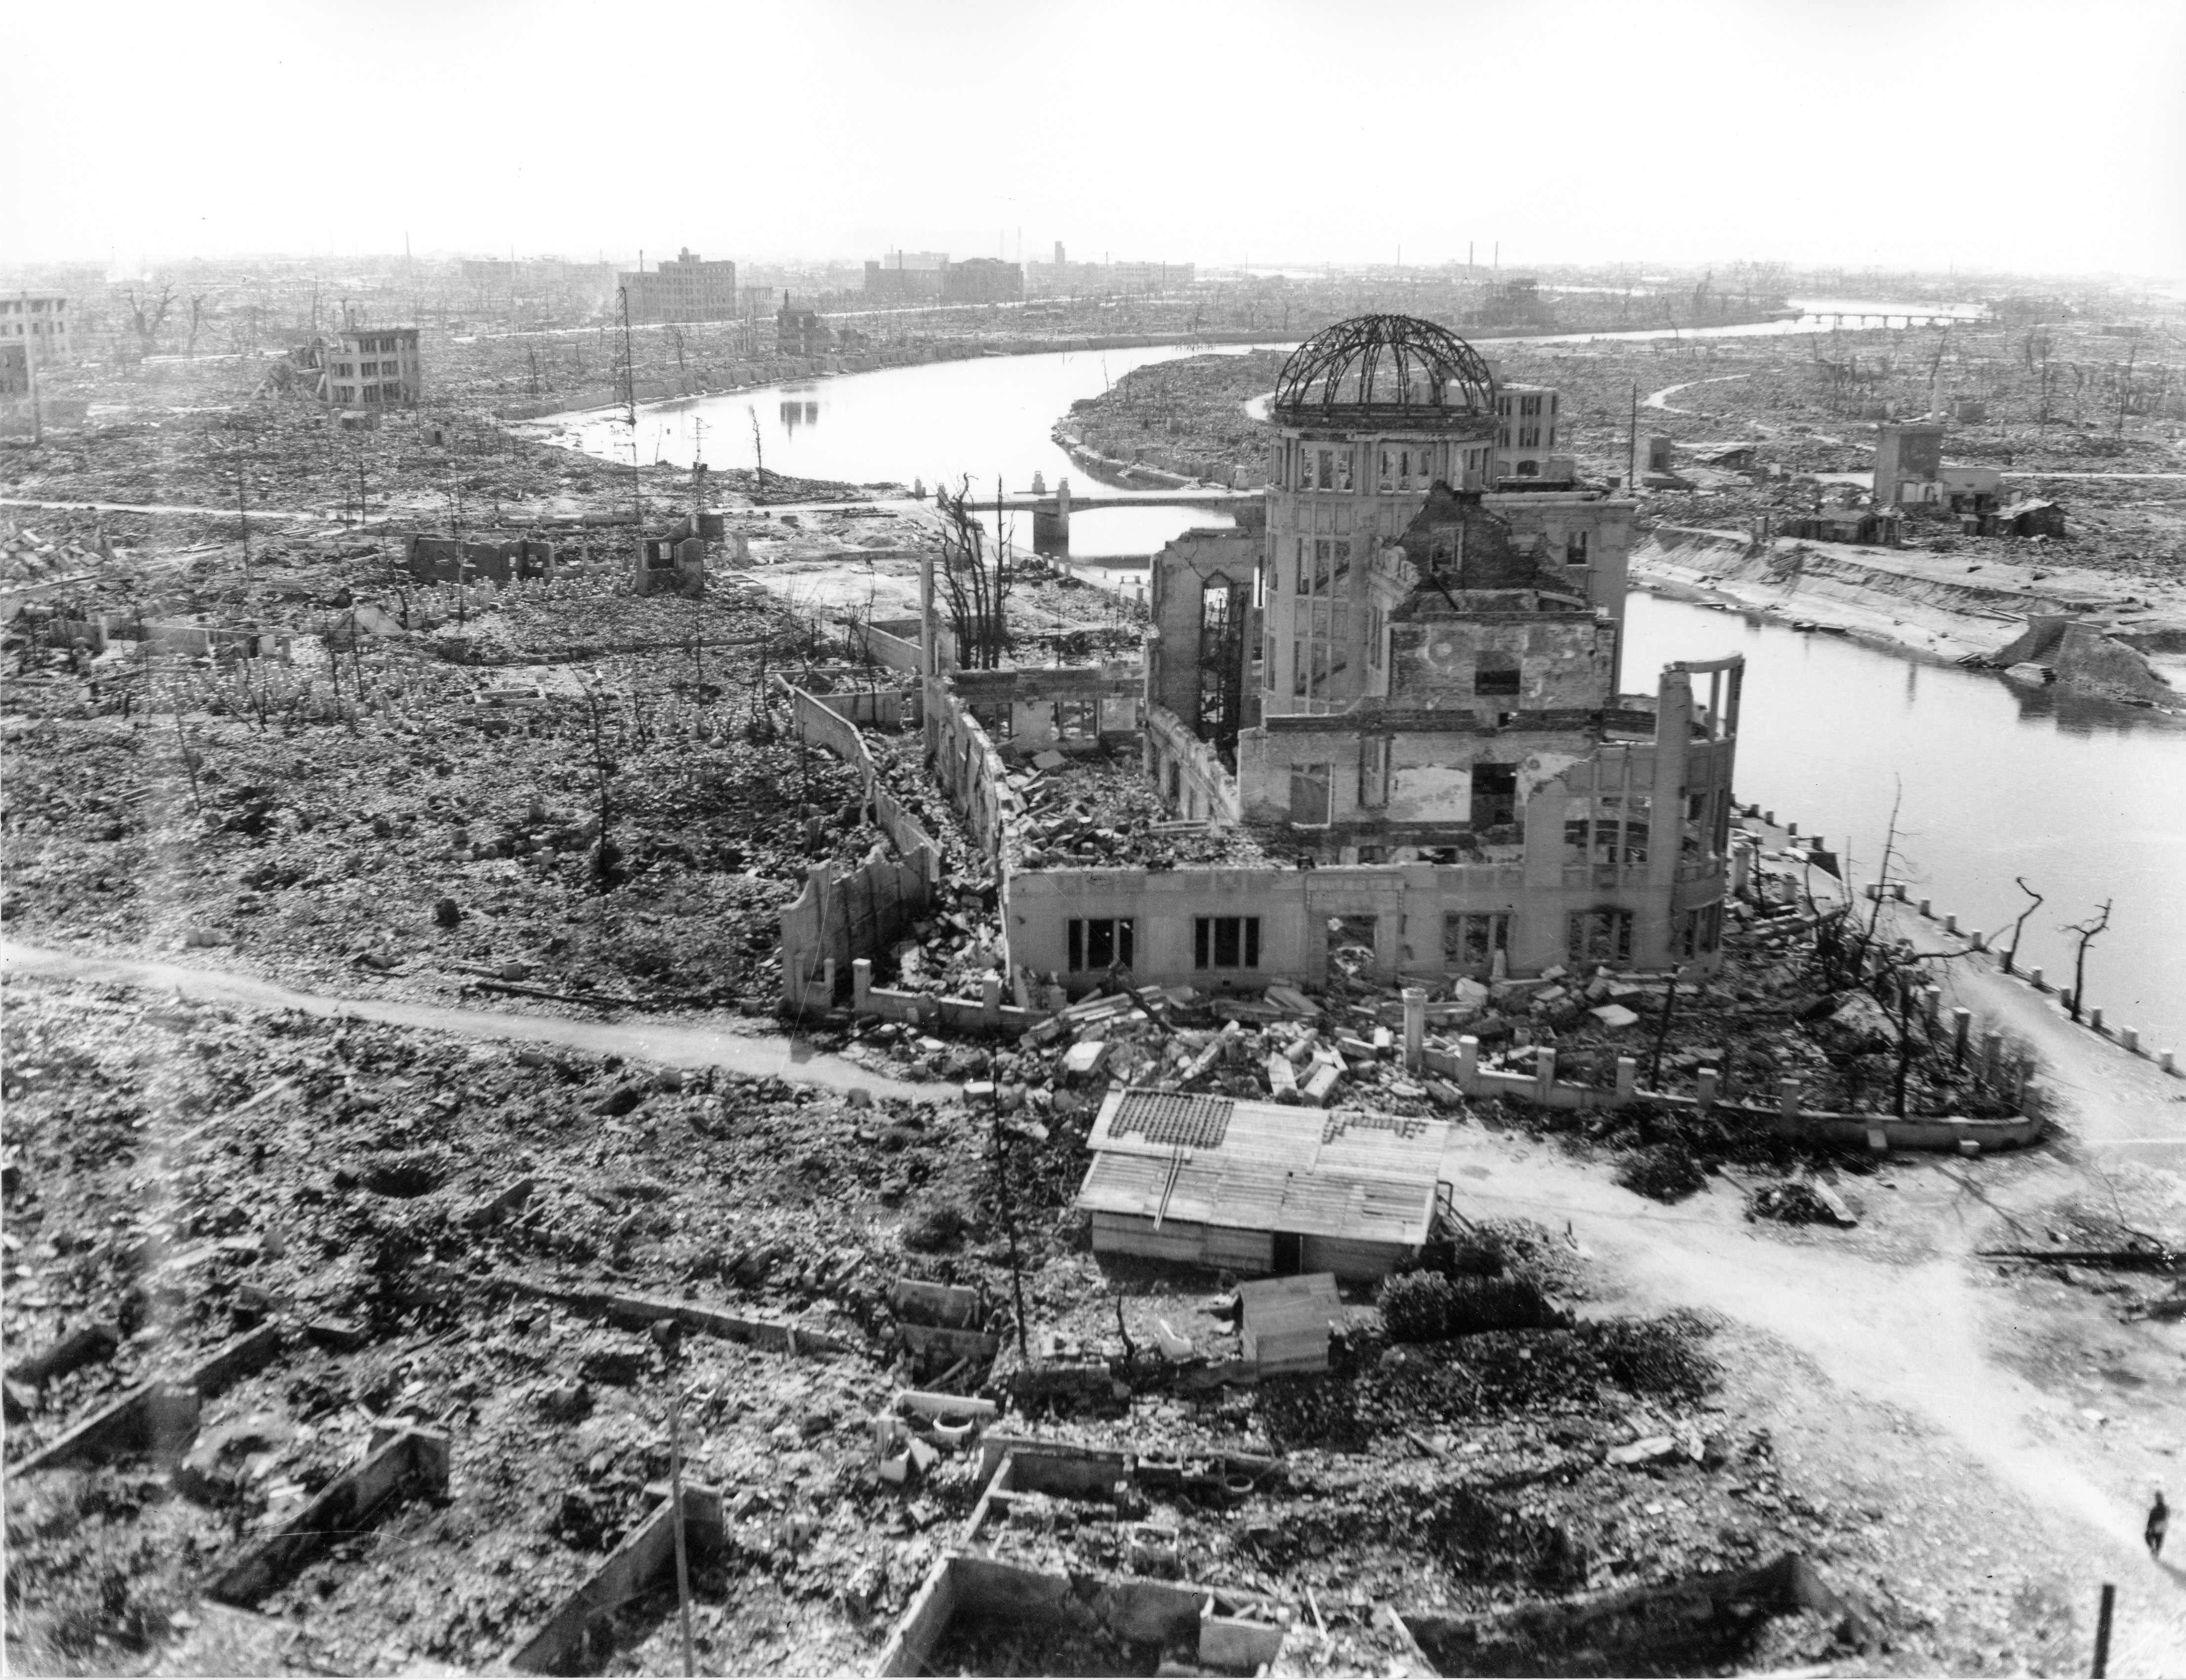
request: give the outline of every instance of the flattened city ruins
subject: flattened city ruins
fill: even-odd
[[[852,175],[827,205],[801,154],[754,231],[678,188],[631,183],[659,249],[528,256],[392,153],[377,181],[468,226],[381,257],[296,236],[80,262],[87,227],[48,206],[0,294],[0,753],[4,753],[0,1286],[10,1669],[63,1674],[1684,1675],[2179,1672],[2186,1594],[2163,1547],[2186,1434],[2186,1088],[2176,1050],[2186,584],[2186,289],[1988,267],[1715,260],[1665,192],[1662,260],[1523,261],[1469,205],[1353,182],[1414,255],[1343,260],[1303,208],[1243,238],[1210,209],[1200,251],[971,235]],[[555,109],[570,42],[513,42],[497,144]],[[848,75],[827,122],[928,165],[944,144]],[[738,13],[729,96],[798,129],[766,79],[804,49]],[[601,163],[576,160],[556,227],[606,213]],[[1533,231],[1540,188],[1493,181],[1478,202]],[[1100,167],[1167,194],[1137,135]],[[963,45],[970,66],[1034,64],[1022,42]],[[1306,157],[1286,190],[1350,177]],[[1791,237],[1758,201],[1750,245]]]

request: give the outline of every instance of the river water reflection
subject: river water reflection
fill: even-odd
[[[2016,689],[1992,675],[1919,664],[1841,641],[1636,595],[1629,613],[1625,687],[1645,688],[1664,661],[1743,651],[1750,661],[1738,775],[1740,796],[1853,847],[1856,876],[1864,879],[1878,860],[1892,798],[1902,788],[1903,849],[1920,889],[1969,928],[2004,927],[2023,902],[2012,881],[2022,874],[2049,900],[2028,921],[2024,955],[2055,976],[2067,972],[2069,949],[2059,924],[2083,918],[2106,896],[2116,901],[2112,929],[2094,947],[2088,990],[2111,1021],[2140,1027],[2150,1044],[2186,1046],[2186,731],[2134,712]],[[715,464],[749,466],[755,417],[770,469],[858,483],[972,479],[979,494],[1068,475],[1086,482],[1049,435],[1057,417],[1133,367],[1204,350],[1162,347],[976,359],[813,380],[663,406],[640,413],[641,457],[687,462],[699,446]],[[1208,513],[1135,508],[1073,518],[1073,553],[1080,559],[1147,554]],[[573,422],[585,447],[627,460],[628,430],[608,416]],[[1969,314],[1971,306],[1816,300],[1809,308]],[[1755,336],[1822,330],[1813,319],[1685,333],[1685,336]],[[1143,568],[1095,574],[1129,593],[1144,585]]]
[[[1636,592],[1629,604],[1623,686],[1643,691],[1665,662],[1743,652],[1748,662],[1737,758],[1736,794],[1853,851],[1852,879],[1873,878],[1897,798],[1906,876],[1967,929],[2005,927],[2026,901],[2013,882],[2021,876],[2048,901],[2027,920],[2021,960],[2069,980],[2071,941],[2057,930],[2114,899],[2111,928],[2090,948],[2088,994],[2112,1022],[2136,1026],[2155,1048],[2186,1045],[2186,731],[2137,710],[2018,687],[1995,675],[1924,664],[1735,613],[1718,613]]]

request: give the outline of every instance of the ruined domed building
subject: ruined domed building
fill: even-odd
[[[1662,669],[1648,695],[1619,692],[1632,501],[1577,474],[1554,390],[1505,388],[1475,349],[1431,322],[1375,315],[1331,326],[1288,358],[1274,397],[1264,528],[1189,531],[1156,557],[1141,727],[1127,735],[1103,723],[1080,744],[1025,729],[1031,672],[1019,675],[1015,716],[936,701],[928,725],[939,768],[961,802],[992,798],[1011,973],[1085,990],[1120,966],[1136,977],[1219,993],[1326,977],[1334,951],[1370,951],[1370,975],[1387,983],[1712,961],[1719,945],[1742,661],[1684,662]],[[976,775],[983,754],[1023,761],[1037,745],[1076,754],[1079,782],[1132,742],[1169,820],[1152,826],[1120,815],[1132,799],[1080,793],[1062,810],[1029,778]]]

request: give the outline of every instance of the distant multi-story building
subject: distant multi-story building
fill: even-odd
[[[947,303],[981,304],[1022,301],[1025,292],[1021,265],[996,259],[978,258],[944,265],[942,272],[941,300]]]
[[[422,397],[422,371],[418,328],[350,328],[332,337],[322,350],[321,395],[337,407],[372,409],[415,406]]]
[[[20,291],[0,298],[0,395],[25,395],[29,389],[31,357],[41,368],[66,361],[70,356],[70,325],[66,294],[52,291]]]
[[[730,321],[739,318],[736,264],[731,260],[703,260],[685,248],[675,260],[661,261],[656,272],[621,272],[617,280],[627,295],[630,322],[639,324],[650,323]]]
[[[944,279],[950,265],[945,252],[906,252],[900,250],[887,254],[882,260],[866,261],[864,288],[869,299],[877,302],[909,303],[939,301],[943,294]]]
[[[1576,464],[1567,461],[1551,463],[1551,456],[1561,453],[1561,402],[1559,392],[1540,386],[1499,384],[1496,390],[1495,479],[1559,479],[1570,478]]]
[[[1062,244],[1056,243],[1051,262],[1032,261],[1024,266],[1024,285],[1028,294],[1038,296],[1073,295],[1148,295],[1189,289],[1196,282],[1196,264],[1157,261],[1068,262]]]

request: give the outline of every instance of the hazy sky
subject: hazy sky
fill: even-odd
[[[1207,261],[1445,260],[1499,240],[1504,262],[1736,260],[2186,275],[2186,4],[2181,1],[1629,0],[1624,4],[1419,3],[843,0],[378,0],[378,3],[121,1],[10,31],[0,75],[0,260],[284,249],[547,254],[866,256],[894,244],[970,255],[1070,253]]]

